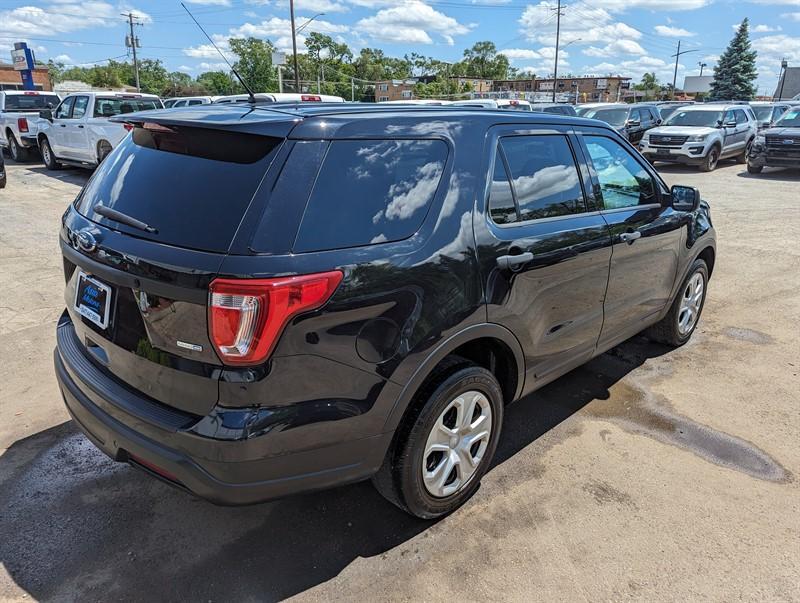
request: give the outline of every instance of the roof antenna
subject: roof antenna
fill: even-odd
[[[189,15],[220,55],[247,92],[249,96],[249,102],[252,104],[256,104],[256,99],[252,90],[240,75],[233,67],[208,34],[199,23],[182,1],[181,6]]]

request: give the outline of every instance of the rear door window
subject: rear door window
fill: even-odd
[[[402,240],[415,234],[422,224],[440,183],[448,152],[447,145],[441,140],[339,140],[331,142],[307,204],[294,246],[296,252],[320,251]]]
[[[76,207],[81,214],[94,221],[131,235],[181,247],[217,252],[226,251],[266,171],[274,151],[282,140],[278,138],[212,129],[153,125],[147,128],[137,126],[121,143],[119,150],[102,162],[79,198]],[[106,206],[151,226],[155,231],[149,232],[116,222],[95,212],[94,208],[99,205]]]
[[[501,139],[501,147],[509,168],[514,196],[517,203],[520,221],[524,221],[573,214],[585,211],[583,193],[575,160],[566,136],[562,135],[532,135],[505,137]]]

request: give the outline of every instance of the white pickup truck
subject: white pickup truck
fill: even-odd
[[[14,161],[23,161],[29,158],[31,152],[36,149],[40,110],[55,108],[60,101],[59,96],[51,92],[12,90],[0,91],[0,150],[6,148]]]
[[[83,167],[96,167],[122,140],[130,129],[129,125],[109,121],[110,117],[122,114],[163,108],[161,100],[155,95],[134,93],[98,92],[82,92],[67,95],[54,111],[44,110],[39,113],[43,119],[39,126],[38,143],[46,167],[52,170],[59,169],[63,163]]]

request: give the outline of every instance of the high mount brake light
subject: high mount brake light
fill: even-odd
[[[134,129],[134,125],[130,123],[123,123],[123,126],[126,131],[131,131]]]
[[[301,101],[304,102],[321,102],[321,96],[317,95],[313,95],[303,94],[305,95],[301,95]]]
[[[262,363],[268,358],[287,323],[297,315],[319,308],[329,300],[343,278],[343,274],[340,270],[322,273],[265,279],[216,279],[211,283],[208,315],[209,331],[212,344],[225,364],[238,365],[254,365]]]

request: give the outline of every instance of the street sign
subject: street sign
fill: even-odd
[[[279,52],[272,52],[272,66],[281,66],[286,64],[286,57],[285,53]]]

